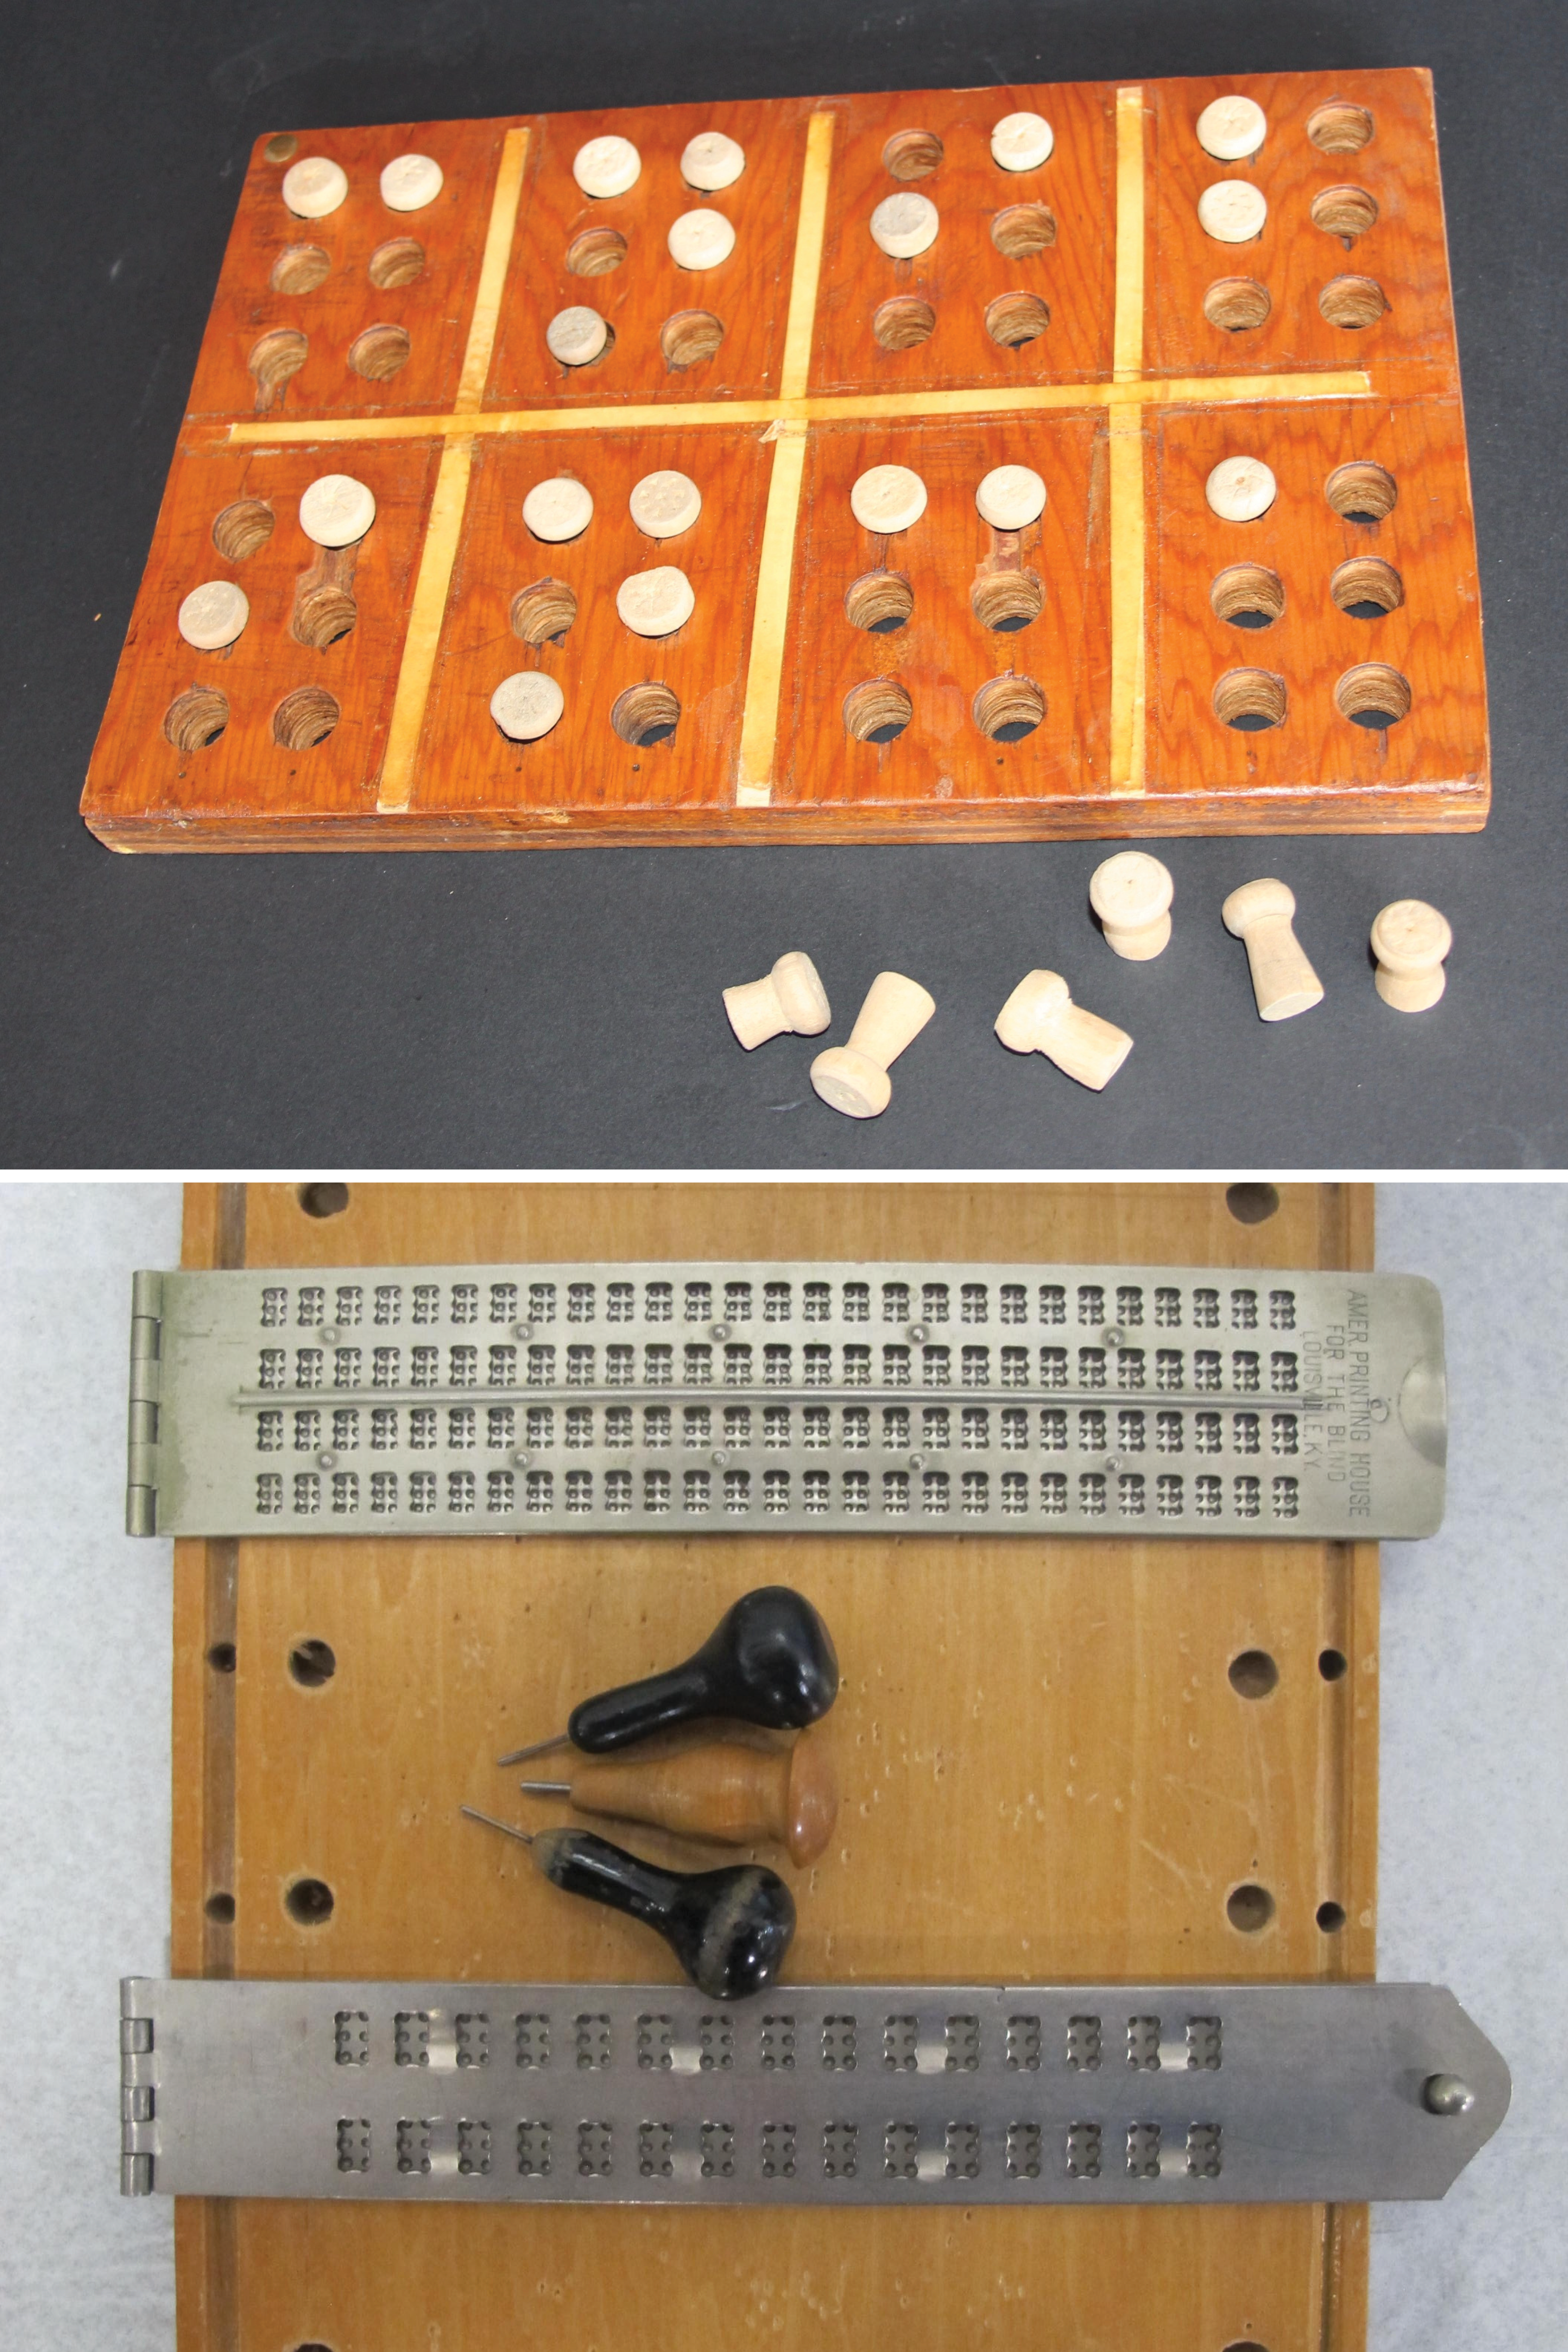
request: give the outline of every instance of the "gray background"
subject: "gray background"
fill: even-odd
[[[737,9],[730,0],[5,0],[7,235],[0,243],[0,481],[15,560],[0,569],[0,1165],[142,1168],[331,1161],[363,1167],[1559,1167],[1568,1160],[1568,1028],[1560,1018],[1564,326],[1560,263],[1568,153],[1568,9],[1548,0],[864,0]],[[250,141],[272,129],[800,92],[1389,65],[1435,69],[1488,630],[1497,812],[1482,837],[1173,842],[1176,940],[1154,966],[1121,963],[1094,935],[1084,896],[1100,845],[204,858],[114,857],[84,833],[75,805],[142,565]],[[828,1112],[808,1089],[809,1044],[784,1039],[748,1057],[729,1039],[717,993],[795,946],[817,959],[843,1039],[872,974],[888,964],[930,986],[940,1011],[898,1067],[891,1110],[862,1126]],[[1131,1031],[1137,1051],[1103,1097],[1001,1049],[990,1026],[1016,981],[1040,964],[1063,970],[1088,1006]],[[1260,872],[1289,882],[1329,1002],[1276,1030],[1255,1019],[1243,951],[1218,922],[1225,893]],[[1447,999],[1420,1020],[1387,1013],[1371,990],[1365,933],[1382,903],[1409,894],[1436,901],[1458,935]]]
[[[1446,1301],[1453,1414],[1449,1514],[1436,1538],[1384,1547],[1379,1975],[1447,1982],[1511,2063],[1516,2091],[1509,2121],[1441,2203],[1373,2209],[1372,2352],[1508,2352],[1558,2344],[1568,2288],[1561,2168],[1568,2116],[1558,2025],[1564,1998],[1562,1926],[1568,1906],[1560,1663],[1568,1648],[1560,1468],[1568,1408],[1568,1188],[1394,1184],[1378,1188],[1379,1265],[1435,1278]],[[117,1979],[165,1969],[168,1911],[170,1546],[121,1537],[130,1273],[137,1265],[177,1263],[180,1201],[175,1186],[0,1186],[0,1513],[9,1538],[0,1576],[0,1747],[8,1767],[0,1785],[0,1966],[9,1988],[5,2131],[0,2134],[0,2292],[7,2352],[172,2352],[172,2206],[117,2199]]]

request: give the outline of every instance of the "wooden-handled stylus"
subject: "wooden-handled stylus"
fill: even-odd
[[[788,1748],[769,1750],[732,1742],[710,1742],[669,1754],[636,1760],[609,1758],[581,1762],[569,1781],[522,1780],[525,1793],[564,1797],[579,1811],[650,1823],[687,1837],[737,1846],[777,1841],[797,1866],[810,1863],[823,1852],[833,1832],[839,1801],[830,1752],[820,1737],[808,1730]]]

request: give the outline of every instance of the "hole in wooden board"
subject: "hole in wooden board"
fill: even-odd
[[[1257,629],[1271,625],[1284,616],[1286,599],[1282,580],[1270,568],[1250,562],[1227,566],[1216,575],[1210,591],[1211,605],[1217,617],[1234,626]]]
[[[1232,1890],[1226,1901],[1226,1914],[1231,1925],[1243,1934],[1259,1933],[1274,1918],[1276,1908],[1274,1897],[1267,1888],[1256,1883],[1244,1883]]]
[[[1371,113],[1362,105],[1340,100],[1331,100],[1316,110],[1308,123],[1308,137],[1324,153],[1350,153],[1361,151],[1373,138],[1374,126]]]
[[[240,562],[258,551],[271,536],[276,521],[271,507],[259,499],[243,499],[227,505],[214,520],[211,534],[215,548],[226,562]]]
[[[226,1891],[216,1891],[206,1898],[204,1906],[206,1917],[217,1925],[233,1925],[236,1916],[236,1902],[233,1894]]]
[[[1252,1226],[1266,1222],[1278,1213],[1280,1203],[1279,1189],[1269,1182],[1235,1182],[1226,1187],[1226,1202],[1229,1213],[1240,1223]]]
[[[1332,1900],[1326,1900],[1317,1907],[1316,1919],[1319,1929],[1325,1934],[1335,1934],[1342,1929],[1346,1921],[1346,1912],[1340,1904]]]
[[[300,331],[289,328],[270,329],[257,341],[249,353],[247,365],[258,384],[258,405],[268,403],[304,364],[309,351],[308,339]]]
[[[1055,245],[1058,230],[1054,215],[1044,203],[1030,202],[1006,206],[997,212],[992,221],[991,235],[994,245],[1008,259],[1026,258]]]
[[[374,383],[388,380],[405,365],[411,353],[411,340],[405,328],[393,323],[377,323],[363,331],[351,344],[348,354],[350,367],[363,378]]]
[[[616,229],[602,226],[588,228],[573,238],[565,253],[566,268],[574,274],[587,278],[606,274],[620,267],[626,257],[628,248],[626,237]]]
[[[1283,722],[1287,709],[1287,694],[1284,677],[1259,668],[1240,667],[1225,674],[1216,683],[1213,694],[1213,709],[1222,723],[1239,731],[1261,731]]]
[[[682,371],[714,356],[723,341],[724,326],[715,315],[702,309],[681,310],[667,319],[660,330],[660,345],[668,367],[672,371]]]
[[[895,132],[887,142],[882,152],[882,162],[890,175],[903,183],[927,177],[939,167],[944,157],[943,142],[936,134],[925,131],[910,129]]]
[[[1005,348],[1017,348],[1045,333],[1050,323],[1049,307],[1037,295],[1011,291],[994,299],[987,305],[984,316],[986,330],[994,341]]]
[[[1047,713],[1047,698],[1038,685],[1028,677],[1007,674],[985,682],[976,692],[972,706],[973,719],[981,732],[995,742],[1011,743],[1021,740],[1041,724]]]
[[[1033,571],[1003,567],[981,572],[971,587],[972,608],[982,625],[995,632],[1016,632],[1028,625],[1042,611],[1046,595],[1041,580]]]
[[[331,581],[317,581],[308,586],[301,584],[297,593],[289,628],[298,642],[315,650],[323,650],[351,632],[357,622],[357,603],[350,591]]]
[[[272,730],[275,741],[284,749],[298,752],[315,747],[330,734],[338,722],[341,709],[335,698],[323,688],[314,685],[298,688],[283,698],[273,714]]]
[[[284,1895],[285,1907],[289,1916],[298,1924],[308,1927],[319,1926],[330,1919],[335,1906],[335,1898],[330,1885],[316,1877],[304,1877],[291,1883]]]
[[[1379,465],[1367,461],[1349,461],[1332,471],[1325,485],[1325,495],[1331,508],[1344,520],[1359,523],[1377,524],[1394,509],[1398,494],[1395,478]]]
[[[1252,2339],[1237,2339],[1223,2347],[1223,2352],[1268,2352],[1268,2347]],[[310,2352],[310,2347],[300,2347],[300,2352]]]
[[[290,133],[277,133],[268,138],[264,152],[267,161],[276,163],[289,162],[297,152],[299,142],[297,135]]]
[[[645,749],[672,739],[680,718],[680,703],[672,690],[660,682],[645,682],[624,690],[612,707],[611,722],[616,733],[628,744]]]
[[[1278,1666],[1272,1656],[1265,1651],[1253,1649],[1242,1653],[1233,1659],[1228,1669],[1228,1679],[1238,1695],[1249,1700],[1257,1700],[1267,1696],[1277,1687],[1279,1678]]]
[[[845,612],[852,625],[871,633],[889,634],[906,625],[915,609],[912,585],[903,574],[889,571],[866,572],[852,583],[845,595]]]
[[[380,290],[395,289],[416,282],[424,272],[426,256],[423,246],[414,237],[401,236],[384,242],[374,251],[367,265],[367,273],[372,283]]]
[[[927,341],[933,332],[937,316],[931,303],[913,296],[896,296],[881,303],[873,315],[872,326],[875,338],[885,350],[897,351],[910,349]]]
[[[1261,326],[1270,315],[1271,299],[1268,288],[1249,277],[1228,277],[1212,282],[1202,299],[1205,316],[1212,325],[1229,332],[1238,332]]]
[[[1396,724],[1409,715],[1412,698],[1410,685],[1401,673],[1385,664],[1369,663],[1355,666],[1342,677],[1335,688],[1335,701],[1343,718],[1368,730],[1381,730]]]
[[[1401,575],[1392,564],[1374,557],[1354,557],[1339,565],[1331,576],[1330,585],[1331,598],[1340,610],[1357,619],[1374,620],[1401,606],[1405,599]]]
[[[194,687],[180,694],[170,706],[163,719],[163,734],[177,751],[189,753],[209,747],[224,732],[229,715],[226,698],[216,688]]]
[[[303,295],[314,289],[331,274],[331,257],[322,247],[310,244],[287,247],[279,256],[270,272],[270,283],[274,290],[289,295]]]
[[[322,1687],[335,1674],[337,1662],[331,1647],[322,1640],[311,1638],[297,1643],[290,1651],[288,1661],[289,1675],[300,1686],[311,1689]]]
[[[1317,192],[1310,207],[1312,223],[1321,230],[1350,243],[1371,229],[1379,218],[1379,206],[1369,192],[1352,184],[1332,186]]]
[[[577,615],[577,598],[569,584],[548,577],[521,589],[513,598],[510,609],[510,625],[515,635],[536,649],[550,641],[561,645]]]
[[[301,1184],[297,1192],[298,1204],[305,1214],[317,1219],[325,1219],[342,1213],[349,1206],[350,1188],[343,1182],[314,1181]]]
[[[1322,288],[1319,297],[1319,309],[1330,323],[1345,330],[1363,330],[1375,323],[1390,308],[1381,287],[1372,278],[1346,275],[1334,278]]]
[[[852,688],[844,699],[844,721],[847,732],[858,741],[879,744],[891,741],[902,733],[913,717],[912,702],[906,689],[894,678],[880,678],[863,681]]]
[[[1318,1660],[1318,1670],[1322,1679],[1329,1682],[1337,1681],[1344,1676],[1348,1669],[1348,1662],[1343,1653],[1330,1646],[1320,1653]]]
[[[220,1642],[213,1644],[207,1651],[207,1663],[214,1671],[224,1674],[232,1674],[237,1670],[237,1645],[231,1642]]]

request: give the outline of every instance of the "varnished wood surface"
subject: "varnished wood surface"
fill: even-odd
[[[342,157],[352,193],[325,222],[292,221],[258,141],[200,359],[191,407],[82,804],[91,828],[117,848],[416,847],[679,841],[955,840],[1173,834],[1476,829],[1490,794],[1479,595],[1429,76],[1405,69],[1131,84],[1142,91],[1144,289],[1141,362],[1113,383],[1118,189],[1115,84],[1026,86],[533,118],[473,467],[427,698],[416,648],[409,789],[377,795],[440,442],[461,439],[456,393],[507,121],[300,133],[300,148]],[[386,500],[361,559],[390,592],[353,634],[318,653],[296,646],[280,595],[301,483],[326,469],[357,472]],[[747,695],[773,688],[751,646],[777,416],[788,410],[808,442],[794,534],[784,667],[768,794],[736,797]],[[1016,460],[1045,473],[1051,501],[1035,543],[1047,593],[1041,615],[1017,633],[987,632],[970,610],[981,474]],[[844,616],[844,587],[874,556],[842,495],[858,466],[911,463],[932,491],[927,515],[881,553],[918,583],[914,617],[894,635],[868,638]],[[1121,632],[1142,626],[1149,726],[1139,790],[1114,772],[1113,739],[1131,734],[1136,662],[1112,647],[1111,572],[1139,559],[1135,502],[1120,520],[1105,492],[1112,403],[1143,446],[1142,599],[1127,599]],[[791,405],[782,370],[810,120],[828,127],[825,221],[804,400]],[[874,204],[900,186],[882,160],[889,136],[914,129],[942,140],[942,161],[912,186],[937,204],[942,227],[927,255],[890,262],[866,230]],[[1198,571],[1212,551],[1288,574],[1287,620],[1258,633],[1215,622]],[[1241,445],[1276,467],[1282,491],[1268,517],[1216,539],[1198,459]],[[690,570],[698,608],[674,637],[648,645],[620,624],[613,598],[625,571],[662,560]],[[706,503],[695,530],[660,549],[630,528],[624,493],[641,473],[673,464],[693,474]],[[1404,610],[1379,622],[1347,619],[1326,598],[1339,544],[1386,552],[1406,572]],[[542,741],[511,748],[488,716],[494,686],[540,660],[563,684],[567,716]],[[1320,494],[1332,464],[1380,449],[1400,478],[1400,510],[1377,530],[1340,524]],[[521,525],[521,489],[563,468],[595,487],[595,521],[565,550],[542,549]],[[232,576],[253,599],[251,625],[227,656],[193,655],[173,625],[185,592]],[[1270,123],[1257,163],[1222,166],[1202,153],[1191,126],[1222,87],[1255,92]],[[550,571],[573,581],[580,613],[563,645],[533,656],[505,619],[513,589]],[[1356,727],[1333,704],[1335,680],[1361,660],[1389,661],[1412,685],[1411,715],[1383,732]],[[1286,719],[1262,734],[1226,727],[1210,698],[1225,667],[1258,664],[1286,679]],[[1259,239],[1226,247],[1198,229],[1196,198],[1216,178],[1255,175],[1271,207]],[[674,739],[629,753],[611,727],[616,694],[641,677],[668,678],[682,704]],[[570,175],[576,146],[611,127],[638,142],[644,171],[625,197],[589,203]],[[1032,735],[998,746],[974,722],[975,689],[1011,669],[1037,681],[1048,708]],[[241,686],[227,730],[212,747],[182,753],[163,739],[163,716],[184,685]],[[268,548],[230,564],[208,537],[226,468],[279,517]],[[736,251],[713,272],[679,271],[665,247],[670,221],[700,201],[734,221]],[[722,121],[747,148],[742,178],[709,198],[683,186],[678,158],[691,132]],[[301,677],[327,686],[343,712],[331,736],[297,755],[273,744],[271,713]],[[896,676],[914,709],[905,733],[881,747],[854,741],[842,716],[850,686]],[[437,154],[447,184],[426,213],[391,215],[374,192],[380,163],[410,145]],[[616,340],[595,366],[563,371],[544,350],[547,319],[574,301],[602,309]],[[990,124],[1016,107],[1046,113],[1057,150],[1037,172],[1005,173],[989,158]],[[259,419],[248,352],[280,326],[305,333],[310,352]],[[1375,134],[1358,154],[1323,154],[1306,133],[1315,108],[1333,97],[1366,104]],[[1272,307],[1261,326],[1228,332],[1204,316],[1205,289],[1228,275],[1264,284]],[[714,357],[672,371],[658,331],[679,307],[710,310],[725,329]],[[348,367],[353,337],[376,322],[407,327],[409,362],[379,385]],[[1344,274],[1374,277],[1389,308],[1363,330],[1330,324],[1318,298]],[[1337,185],[1364,190],[1378,216],[1351,246],[1312,224],[1312,196]],[[889,352],[872,331],[879,304],[899,294],[930,302],[937,324],[928,341]],[[992,239],[997,212],[1027,202],[1049,208],[1056,241],[1009,261]],[[1010,350],[986,331],[987,304],[1016,291],[1047,304],[1047,331]],[[369,256],[394,235],[427,247],[425,274],[405,289],[374,289]],[[626,236],[622,266],[586,278],[566,268],[572,238],[592,226]],[[293,297],[268,283],[280,250],[320,245],[331,274]],[[1270,378],[1364,374],[1366,397],[1271,394]],[[972,404],[1015,394],[1069,405],[976,415]],[[321,440],[230,439],[319,425]]]
[[[695,1647],[729,1601],[767,1573],[797,1582],[828,1616],[845,1677],[826,1723],[843,1784],[839,1825],[821,1861],[795,1875],[802,1918],[791,1968],[828,1977],[1370,1977],[1373,1964],[1377,1609],[1374,1547],[803,1538],[764,1547],[721,1537],[698,1541],[245,1543],[226,1582],[222,1546],[176,1545],[174,1967],[184,1973],[669,1977],[659,1946],[631,1925],[564,1899],[454,1809],[465,1800],[517,1812],[494,1754],[560,1726],[574,1698]],[[423,2210],[184,2200],[176,2215],[181,2352],[427,2352],[430,2345],[637,2352],[651,2345],[947,2347],[958,2337],[1081,2352],[1156,2342],[1163,2352],[1215,2352],[1244,2339],[1283,2352],[1358,2352],[1364,2336],[1365,2214],[1350,2209],[922,2214]],[[1371,1264],[1370,1194],[1332,1187],[1285,1187],[1279,1214],[1257,1227],[1236,1223],[1219,1186],[355,1186],[342,1216],[309,1218],[292,1187],[190,1188],[186,1262],[276,1265],[733,1254],[1026,1256],[1258,1265]],[[1268,1885],[1279,1908],[1260,1936],[1230,1927],[1224,1897],[1241,1878]],[[299,1874],[325,1877],[336,1899],[326,1927],[297,1927],[281,1896]],[[1278,1660],[1278,1689],[1251,1702],[1229,1685],[1230,1658],[1258,1646]],[[291,1679],[288,1654],[303,1638],[330,1642],[338,1669],[317,1689]],[[233,1927],[215,1929],[205,1907],[215,1892],[235,1896]],[[669,1857],[694,1853],[651,1831],[629,1842]],[[1337,1936],[1315,1926],[1325,1898],[1349,1914]],[[1338,1682],[1317,1671],[1325,1645],[1352,1662]],[[208,1663],[218,1640],[236,1643],[233,1674]]]

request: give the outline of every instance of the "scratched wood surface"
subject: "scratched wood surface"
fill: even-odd
[[[1374,1546],[810,1538],[763,1548],[720,1535],[693,1541],[176,1543],[173,1968],[179,1973],[663,1979],[671,1973],[646,1932],[562,1897],[455,1812],[462,1801],[509,1809],[496,1753],[557,1727],[575,1696],[681,1654],[764,1572],[795,1581],[826,1612],[845,1671],[829,1732],[845,1792],[838,1836],[797,1885],[801,1919],[791,1968],[823,1978],[1358,1978],[1373,1974],[1378,1559]],[[1026,2342],[1041,2352],[1362,2352],[1365,2323],[1366,2213],[1349,2208],[912,2213],[473,2210],[182,2200],[176,2217],[180,2352],[427,2352],[430,2345],[609,2352],[777,2343],[783,2349]],[[1215,1186],[355,1186],[342,1214],[311,1219],[290,1186],[188,1189],[185,1263],[279,1265],[721,1255],[1026,1257],[1258,1266],[1371,1265],[1370,1189],[1289,1186],[1268,1223],[1240,1225]],[[336,1900],[324,1927],[296,1927],[282,1895],[300,1874],[324,1878]],[[1266,1885],[1278,1908],[1259,1934],[1231,1927],[1225,1898],[1239,1881]],[[1229,1661],[1259,1647],[1278,1661],[1279,1686],[1261,1701],[1232,1689]],[[331,1643],[338,1669],[316,1689],[290,1679],[289,1652],[310,1637]],[[1347,1914],[1337,1934],[1316,1926],[1325,1900]],[[1340,1680],[1319,1671],[1325,1649],[1350,1661]],[[645,1850],[693,1856],[650,1832]]]
[[[1487,714],[1473,527],[1429,76],[1407,69],[916,92],[275,134],[253,152],[158,527],[81,805],[92,830],[121,850],[424,846],[1477,829],[1489,804]],[[317,558],[296,520],[302,483],[329,469],[363,478],[381,508],[359,559],[372,589],[349,632],[319,647],[292,633],[299,578]],[[868,234],[875,204],[900,188],[886,151],[908,131],[930,134],[934,167],[908,184],[937,203],[942,228],[925,255],[892,262]],[[644,641],[619,622],[614,594],[626,573],[668,562],[689,572],[696,611],[671,637]],[[847,503],[856,471],[886,461],[913,466],[930,490],[925,516],[889,540],[861,531]],[[174,627],[183,595],[210,578],[236,579],[252,600],[250,625],[226,653],[195,655]],[[1019,543],[981,524],[973,494],[985,471],[1026,461],[1047,479],[1047,511]],[[501,678],[542,667],[562,684],[566,715],[542,740],[510,745],[488,713]],[[631,481],[673,465],[699,482],[703,513],[673,541],[644,538],[626,511]],[[1209,465],[1244,452],[1274,467],[1279,495],[1258,521],[1219,524],[1202,495]],[[545,547],[521,522],[526,489],[563,471],[592,488],[595,518],[576,541]],[[1194,131],[1204,104],[1229,89],[1257,97],[1269,130],[1251,162],[1215,163]],[[637,143],[644,169],[625,196],[584,200],[570,170],[579,143],[611,130]],[[1205,185],[1253,178],[1269,203],[1262,234],[1240,247],[1209,239],[1195,215]],[[1215,574],[1241,561],[1272,571],[1285,608],[1268,627],[1237,625],[1210,607]],[[351,194],[324,220],[295,220],[279,194],[289,161],[316,152],[342,163]],[[680,270],[665,245],[670,222],[699,203],[726,214],[738,242],[717,269]],[[1020,628],[987,627],[970,599],[978,569],[1036,570],[1041,610]],[[714,126],[741,140],[747,167],[731,189],[700,197],[679,176],[686,140]],[[432,207],[399,215],[380,202],[379,167],[406,148],[435,155],[447,177]],[[844,599],[859,575],[886,567],[910,582],[913,611],[887,635],[854,626]],[[1404,599],[1379,614],[1342,610],[1329,591],[1338,563],[1373,554],[1399,572]],[[1005,173],[989,154],[992,123],[1020,108],[1053,122],[1055,152],[1037,171]],[[549,318],[580,302],[601,309],[613,340],[594,365],[563,369],[545,350]],[[1324,486],[1346,458],[1382,465],[1397,496],[1381,520],[1341,519]],[[514,631],[513,595],[541,577],[563,581],[576,603],[565,634],[535,647]],[[1410,691],[1407,715],[1357,724],[1335,691],[1363,663],[1385,665]],[[1227,723],[1215,692],[1237,667],[1277,680],[1279,717],[1259,731]],[[1013,740],[986,733],[975,697],[997,677],[1025,680],[1044,708]],[[307,750],[275,739],[279,706],[303,684],[331,695],[336,722]],[[909,699],[901,733],[858,740],[847,715],[865,681],[891,680]],[[274,527],[252,553],[225,557],[211,527],[237,495],[260,501]],[[718,348],[689,364],[666,353],[668,322],[695,309],[716,323]],[[369,382],[350,356],[374,327],[408,334],[406,362]],[[623,694],[665,688],[661,740],[625,740]],[[1205,309],[1224,279],[1242,279],[1268,315],[1238,328]],[[1362,108],[1371,134],[1353,152],[1323,146],[1322,110]],[[992,331],[997,301],[1038,302],[1044,331],[1015,345]],[[888,347],[878,332],[889,304],[925,306],[926,339]],[[1329,316],[1347,281],[1369,281],[1382,313],[1358,328]],[[582,236],[624,240],[619,267],[581,275]],[[417,245],[418,275],[384,286],[387,246]],[[1040,242],[1011,253],[1007,215],[1033,206]],[[195,733],[168,718],[193,689],[207,697]],[[292,334],[297,372],[275,380],[265,355]]]

